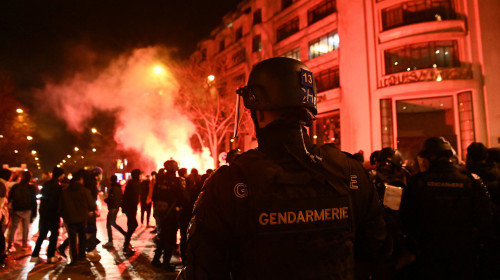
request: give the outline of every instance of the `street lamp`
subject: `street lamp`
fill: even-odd
[[[80,150],[79,149],[78,147],[74,147],[74,149],[76,152]]]
[[[156,66],[154,69],[154,71],[156,74],[160,74],[163,73],[163,68],[160,66]]]
[[[213,75],[209,75],[207,78],[207,79],[209,82],[213,82],[215,80],[215,76]]]
[[[17,107],[16,112],[20,114],[23,113],[23,109],[19,108],[18,109]]]
[[[32,136],[27,136],[27,140],[31,141],[33,138]]]

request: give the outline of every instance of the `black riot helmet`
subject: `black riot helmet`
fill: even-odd
[[[392,148],[388,147],[381,149],[378,157],[378,161],[381,167],[382,166],[388,166],[395,167],[399,169],[402,167],[402,157],[400,152]]]
[[[249,76],[248,81],[246,86],[237,90],[238,94],[243,97],[245,107],[252,110],[273,110],[294,107],[304,107],[310,110],[314,115],[317,114],[316,85],[311,70],[304,64],[298,60],[284,57],[276,57],[262,61],[254,66]]]
[[[164,167],[166,171],[171,172],[175,172],[179,169],[178,164],[175,160],[171,159],[164,162]]]
[[[418,156],[423,157],[421,158],[426,158],[432,161],[435,160],[448,160],[456,156],[456,152],[448,141],[443,137],[431,137],[424,141],[422,150],[419,152]]]

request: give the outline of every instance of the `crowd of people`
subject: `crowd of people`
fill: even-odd
[[[500,180],[500,148],[487,148],[483,143],[473,142],[467,149],[466,162],[459,161],[451,144],[444,137],[433,137],[427,139],[418,155],[417,164],[407,167],[404,163],[400,152],[391,148],[387,148],[371,153],[370,162],[366,166],[384,209],[384,217],[393,242],[392,253],[384,264],[383,275],[385,279],[498,279],[500,274],[499,266],[500,262],[499,242],[500,232],[500,206],[499,202]]]
[[[0,239],[0,266],[5,267],[5,259],[9,253],[13,253],[18,250],[27,251],[32,250],[30,261],[41,262],[39,256],[44,239],[49,238],[49,243],[46,249],[46,263],[55,263],[64,258],[68,258],[69,266],[99,260],[100,256],[96,248],[101,241],[97,238],[97,218],[101,214],[97,204],[99,192],[102,188],[102,169],[98,167],[92,170],[81,169],[68,174],[61,168],[55,166],[39,191],[30,171],[12,172],[8,169],[0,169],[0,217],[2,228]],[[112,227],[124,236],[124,243],[119,247],[126,257],[135,254],[134,247],[130,243],[132,236],[138,225],[136,217],[140,205],[140,223],[153,228],[151,232],[155,234],[156,249],[152,264],[174,272],[175,267],[169,264],[172,254],[177,248],[177,230],[181,228],[181,252],[185,252],[186,233],[190,217],[190,213],[203,182],[211,172],[210,168],[205,175],[199,175],[196,167],[188,174],[186,168],[178,168],[176,160],[165,161],[165,167],[146,176],[140,169],[132,170],[130,178],[124,185],[120,184],[116,175],[109,176],[110,184],[103,196],[108,209],[106,220],[107,240],[101,247],[108,249],[115,249]],[[30,247],[28,240],[30,228],[38,213],[38,235],[34,248]],[[128,217],[126,230],[116,223],[117,216],[120,210]],[[22,225],[22,244],[15,242],[16,232],[20,222]],[[67,238],[59,245],[58,240],[61,232],[67,232]],[[155,223],[150,225],[151,215],[154,217]],[[69,246],[70,258],[66,253]]]

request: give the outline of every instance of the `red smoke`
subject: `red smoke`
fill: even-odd
[[[83,73],[77,74],[61,83],[47,85],[41,94],[45,103],[51,107],[58,117],[65,121],[69,129],[80,133],[91,128],[82,126],[86,121],[93,116],[95,109],[116,111],[118,123],[114,139],[122,149],[134,149],[146,158],[154,161],[159,169],[164,161],[172,158],[178,161],[180,167],[191,168],[195,167],[202,172],[209,168],[213,168],[213,161],[207,149],[201,154],[195,153],[191,148],[189,140],[196,128],[185,115],[174,107],[174,100],[179,86],[169,69],[169,62],[164,59],[159,59],[160,50],[154,47],[134,50],[131,54],[122,56],[112,62],[107,68],[90,79]]]

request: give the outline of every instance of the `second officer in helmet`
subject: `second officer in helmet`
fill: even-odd
[[[427,170],[412,176],[407,186],[403,192],[400,211],[403,220],[411,237],[416,243],[416,266],[418,279],[479,279],[477,261],[481,247],[488,241],[491,235],[491,204],[486,188],[478,176],[467,172],[455,164],[456,160],[454,149],[448,141],[442,137],[431,137],[425,141],[419,156],[428,162]]]
[[[187,265],[180,277],[187,279],[354,279],[355,252],[365,256],[373,256],[379,253],[386,237],[385,226],[377,195],[370,183],[365,170],[357,161],[330,144],[319,147],[310,142],[305,127],[311,125],[316,113],[316,89],[313,74],[307,66],[297,60],[280,57],[265,60],[255,65],[244,88],[238,89],[237,93],[243,99],[245,107],[250,109],[258,140],[258,148],[244,153],[229,166],[222,166],[208,179],[196,203],[188,235],[188,254]]]

